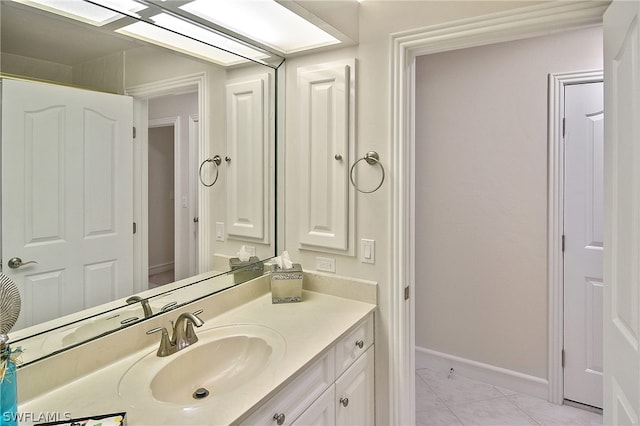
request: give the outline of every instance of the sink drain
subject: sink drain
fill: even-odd
[[[207,397],[210,393],[207,389],[203,388],[198,388],[192,395],[194,399],[202,399]]]

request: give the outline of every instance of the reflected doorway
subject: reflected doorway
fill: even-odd
[[[174,208],[175,194],[174,190],[175,178],[175,152],[174,126],[149,127],[148,170],[149,217],[148,221],[149,231],[148,249],[149,257],[149,288],[154,288],[175,281],[175,217]]]
[[[195,177],[198,154],[198,93],[187,93],[186,94],[161,96],[149,100],[148,109],[148,254],[148,271],[149,283],[148,288],[152,288],[192,276],[197,273],[198,219],[198,190]]]

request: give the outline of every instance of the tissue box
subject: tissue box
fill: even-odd
[[[275,265],[273,267],[271,274],[271,281],[272,303],[281,303],[300,302],[302,299],[302,288],[303,274],[301,264],[293,264],[293,268],[289,269],[282,269]]]
[[[263,264],[257,256],[253,256],[247,261],[242,261],[238,258],[229,258],[229,264],[234,277],[234,283],[237,284],[245,282],[258,277],[262,275],[264,271],[264,268]]]

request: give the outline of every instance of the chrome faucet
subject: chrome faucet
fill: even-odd
[[[148,301],[148,299],[139,297],[140,296],[133,296],[126,299],[126,303],[129,304],[134,304],[132,303],[140,302],[142,306],[145,318],[147,318],[153,315],[153,313]]]
[[[205,323],[197,316],[204,311],[199,310],[193,313],[186,312],[181,314],[174,323],[172,337],[170,338],[166,327],[160,327],[149,330],[146,334],[150,334],[161,331],[162,335],[159,348],[156,356],[163,357],[171,355],[181,350],[198,341],[193,325],[200,327]]]

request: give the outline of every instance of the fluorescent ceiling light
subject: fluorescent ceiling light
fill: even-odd
[[[137,13],[147,7],[133,0],[102,0],[101,4],[119,12],[116,12],[84,1],[74,0],[14,0],[14,1],[43,10],[54,13],[97,26],[102,26],[107,24],[122,17],[122,14],[139,17]]]
[[[247,58],[261,59],[266,55],[243,44],[238,43],[218,34],[165,13],[161,13],[150,18],[158,25],[152,24],[142,21],[120,28],[116,32],[143,40],[161,46],[226,66],[245,62],[246,60],[226,51],[234,52]],[[221,47],[221,50],[209,44]],[[197,41],[201,39],[204,43]]]
[[[182,9],[204,19],[275,48],[284,53],[290,53],[339,43],[339,40],[285,7],[272,0],[196,0],[179,7]]]

